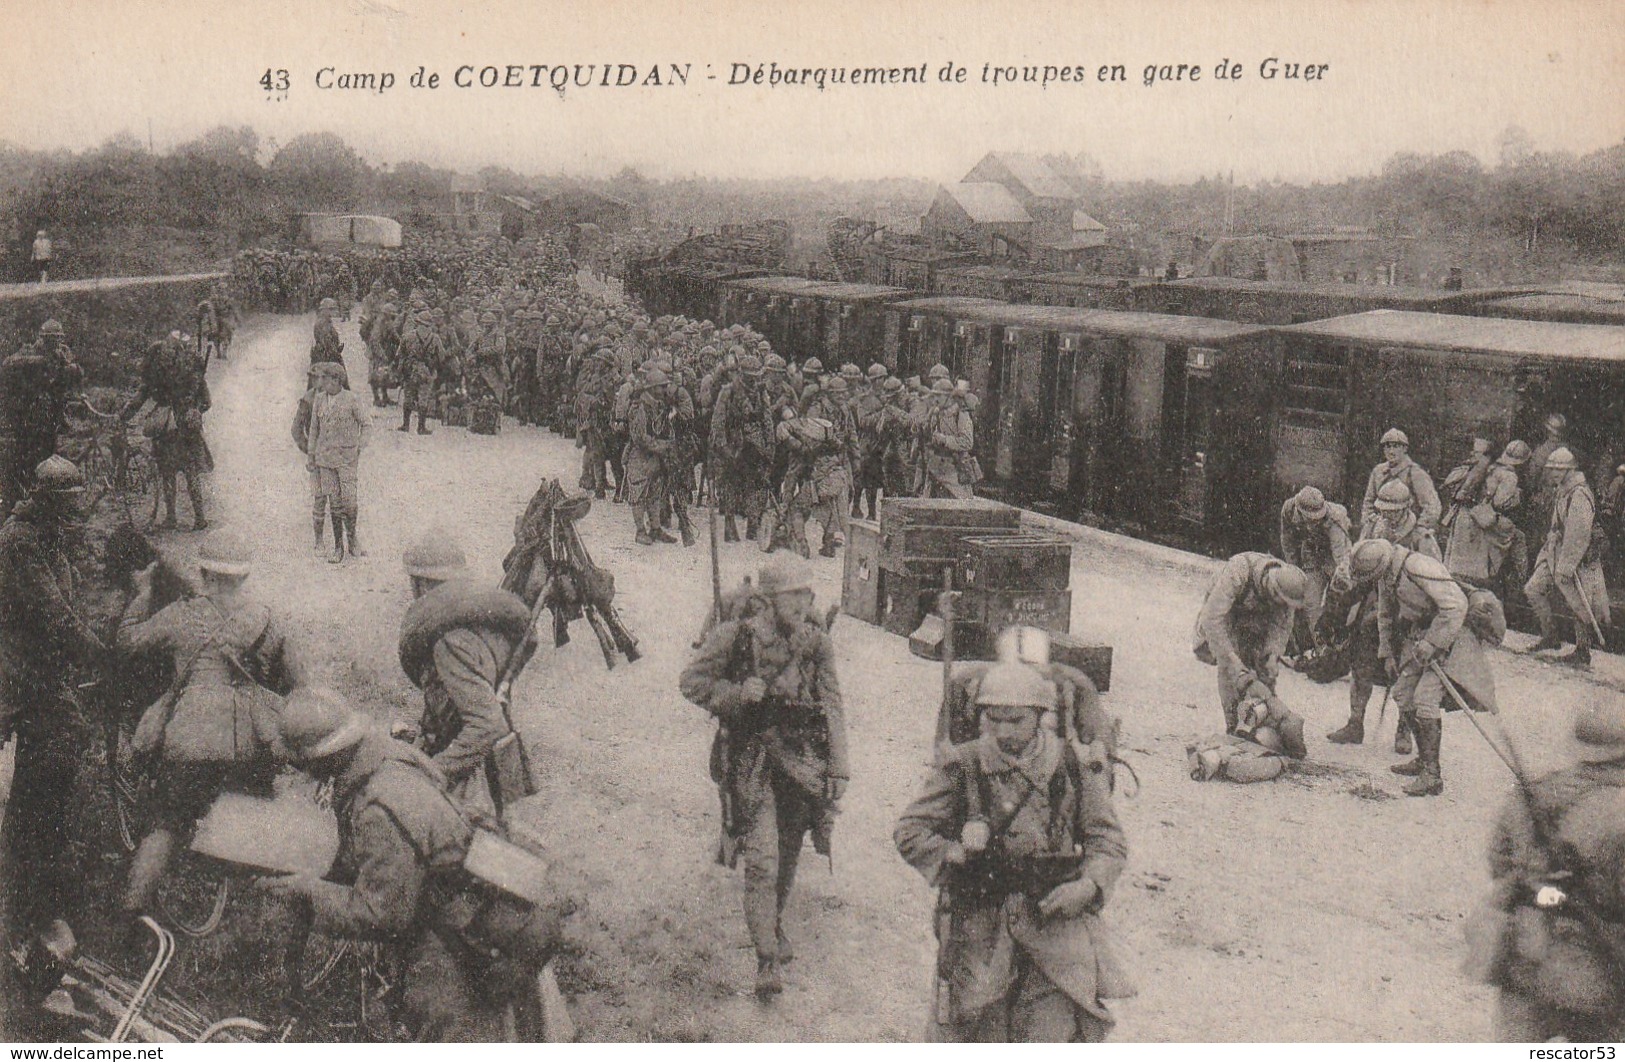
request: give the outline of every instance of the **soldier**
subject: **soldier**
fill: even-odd
[[[139,388],[120,410],[120,421],[127,421],[149,398],[155,405],[144,417],[143,432],[151,441],[166,513],[162,527],[176,527],[177,476],[184,475],[193,512],[193,531],[207,529],[202,476],[213,468],[203,429],[203,415],[213,404],[205,375],[196,359],[179,341],[172,339],[151,344],[142,363]]]
[[[1431,477],[1408,456],[1408,436],[1398,428],[1390,428],[1380,439],[1385,460],[1374,467],[1369,477],[1362,505],[1361,538],[1374,537],[1378,517],[1375,505],[1378,493],[1385,484],[1401,482],[1409,492],[1420,523],[1431,532],[1437,528],[1441,514],[1441,505]]]
[[[162,652],[171,659],[177,679],[169,692],[143,715],[134,737],[136,753],[156,758],[153,821],[132,858],[122,909],[129,920],[152,911],[153,900],[178,843],[187,843],[196,823],[224,790],[269,793],[274,773],[275,718],[280,705],[273,695],[285,695],[309,676],[299,652],[287,636],[285,622],[269,608],[248,598],[242,590],[252,568],[252,551],[239,536],[217,530],[204,541],[199,550],[201,593],[153,611],[153,582],[160,565],[156,561],[134,577],[137,593],[126,608],[118,629],[117,650],[129,657]]]
[[[83,868],[64,832],[80,759],[90,735],[74,689],[76,672],[101,664],[106,648],[76,607],[73,590],[79,579],[69,559],[68,527],[79,519],[85,480],[76,465],[54,454],[34,469],[32,491],[0,528],[0,736],[16,736],[15,767],[3,824],[4,868],[12,928],[21,932],[41,928],[56,917],[74,918],[80,906]]]
[[[312,513],[314,529],[319,542],[325,507],[331,511],[334,547],[330,563],[339,564],[344,560],[346,535],[351,557],[365,556],[357,537],[359,458],[371,422],[354,392],[343,388],[343,366],[333,363],[323,363],[319,387],[312,399],[307,449],[315,490]]]
[[[374,406],[381,408],[394,404],[388,390],[397,384],[395,365],[400,338],[397,322],[397,308],[392,301],[385,301],[376,310],[370,323],[363,321],[363,335],[367,345],[368,381],[372,391]]]
[[[914,439],[908,404],[910,397],[903,382],[894,376],[888,376],[879,389],[883,404],[876,423],[876,445],[880,452],[881,478],[882,489],[886,497],[908,497],[912,489],[912,468],[911,451]]]
[[[444,344],[433,328],[434,318],[430,311],[424,309],[416,312],[413,318],[414,326],[401,337],[398,349],[399,378],[402,390],[402,421],[397,430],[403,432],[409,431],[412,414],[417,413],[417,434],[426,435],[433,431],[426,424],[427,415],[433,405],[438,372],[446,357]]]
[[[65,346],[65,331],[60,323],[52,318],[41,324],[38,341],[18,350],[0,363],[0,459],[5,463],[0,474],[0,520],[31,489],[35,467],[56,451],[57,438],[62,424],[62,412],[56,409],[52,397],[63,390],[57,379],[59,366],[66,364],[54,351]]]
[[[850,776],[844,716],[831,638],[813,611],[814,593],[801,570],[780,563],[764,568],[746,608],[715,626],[679,680],[683,696],[718,719],[719,727],[711,761],[724,806],[724,837],[718,861],[731,868],[740,854],[745,864],[744,914],[757,956],[756,994],[764,999],[782,992],[780,965],[793,957],[783,918],[805,837],[810,830],[818,853],[829,854],[833,820]]]
[[[1126,863],[1127,847],[1111,803],[1106,764],[1043,726],[1042,718],[1059,707],[1056,685],[1027,663],[999,663],[988,670],[975,694],[983,725],[980,739],[955,746],[933,767],[922,793],[904,812],[893,834],[900,855],[940,891],[937,907],[937,992],[926,1039],[955,1042],[1101,1042],[1114,1021],[1102,999],[1132,994],[1105,947],[1099,915]]]
[[[1545,463],[1546,491],[1551,500],[1550,522],[1543,545],[1524,591],[1539,621],[1541,636],[1532,653],[1562,647],[1556,621],[1556,606],[1562,601],[1571,610],[1575,639],[1574,651],[1554,659],[1559,663],[1589,669],[1592,640],[1602,641],[1602,628],[1610,621],[1610,605],[1601,558],[1603,537],[1595,522],[1595,499],[1583,473],[1578,470],[1573,453],[1564,446],[1552,450]]]
[[[808,385],[807,413],[797,417],[791,407],[786,407],[775,433],[779,448],[788,456],[782,492],[787,521],[794,545],[804,558],[811,555],[806,533],[807,519],[818,520],[822,529],[821,556],[834,557],[838,535],[845,530],[850,448],[843,409],[838,408],[835,387],[844,388],[844,381],[835,376],[826,382],[824,394],[813,393],[813,385]],[[819,411],[829,412],[831,416],[817,416]],[[830,408],[821,411],[820,407],[828,401]]]
[[[391,738],[327,691],[309,689],[291,696],[280,722],[280,734],[291,761],[319,782],[332,782],[341,842],[331,881],[304,873],[257,879],[262,890],[301,906],[301,918],[322,934],[340,939],[381,940],[404,957],[399,1013],[412,1042],[491,1042],[539,1040],[536,1010],[529,999],[557,926],[551,913],[519,923],[525,931],[492,939],[480,932],[483,900],[463,867],[475,832],[470,815],[443,791],[447,779],[423,753]]]
[[[1351,525],[1346,509],[1339,504],[1327,502],[1318,487],[1306,486],[1283,504],[1280,514],[1281,556],[1287,563],[1300,569],[1306,577],[1305,603],[1301,615],[1313,639],[1318,639],[1316,632],[1330,589],[1347,585]]]
[[[419,747],[430,756],[453,794],[464,800],[477,800],[480,786],[490,781],[488,763],[499,741],[513,730],[498,687],[504,671],[530,627],[530,611],[520,598],[504,590],[476,586],[466,579],[467,558],[448,532],[435,527],[406,550],[402,561],[410,578],[413,601],[403,617],[398,655],[407,677],[423,692],[423,710],[417,729]]]
[[[858,459],[854,469],[854,484],[851,516],[860,517],[866,507],[869,520],[877,519],[878,495],[884,487],[884,443],[881,437],[881,417],[887,403],[882,389],[888,373],[883,365],[877,363],[870,366],[864,379],[856,388],[851,407],[858,443]]]
[[[1417,759],[1390,768],[1394,773],[1415,778],[1403,791],[1410,796],[1438,796],[1443,789],[1440,759],[1444,681],[1447,677],[1473,708],[1495,711],[1494,680],[1478,634],[1468,623],[1469,599],[1441,561],[1378,538],[1357,543],[1351,555],[1351,573],[1357,587],[1377,586],[1380,653],[1401,718],[1400,725],[1415,733]]]
[[[607,479],[605,470],[608,447],[611,441],[609,427],[611,398],[605,390],[614,383],[612,358],[607,350],[597,350],[587,358],[577,373],[574,389],[574,412],[576,428],[576,444],[583,452],[583,469],[578,485],[585,490],[592,490],[596,499],[604,499],[607,495]],[[622,481],[617,481],[618,492]]]
[[[1403,480],[1392,480],[1382,485],[1372,503],[1373,519],[1367,537],[1384,539],[1441,561],[1443,554],[1433,531],[1418,515],[1413,496]]]
[[[935,382],[919,423],[919,451],[922,463],[915,480],[923,486],[919,493],[924,497],[970,498],[971,490],[965,481],[964,466],[974,450],[974,423],[953,394],[953,383],[946,377],[939,377]]]
[[[1625,1037],[1625,987],[1618,975],[1621,943],[1606,936],[1625,921],[1625,738],[1625,712],[1614,698],[1596,700],[1577,716],[1574,727],[1579,763],[1527,783],[1505,804],[1493,833],[1488,860],[1493,881],[1486,926],[1475,956],[1486,980],[1498,987],[1494,1037],[1500,1042],[1611,1042]]]
[[[1255,680],[1274,693],[1281,659],[1290,634],[1295,612],[1304,607],[1308,581],[1300,569],[1262,553],[1243,552],[1232,557],[1217,574],[1209,588],[1196,622],[1194,652],[1198,659],[1218,667],[1218,687],[1227,733],[1235,733],[1239,722],[1239,707]]]
[[[724,541],[739,541],[736,515],[744,514],[746,521],[745,538],[756,540],[770,487],[769,475],[774,462],[775,425],[761,389],[764,371],[760,360],[751,354],[740,358],[735,374],[719,389],[711,422],[710,447],[717,507],[724,516]]]
[[[331,298],[323,298],[319,305],[313,331],[314,338],[310,356],[311,363],[333,362],[342,363],[342,351],[344,345],[340,339],[333,323],[332,316],[338,309],[336,301]]]
[[[1569,428],[1567,417],[1555,411],[1546,416],[1543,425],[1545,436],[1532,452],[1528,463],[1535,480],[1531,485],[1530,503],[1526,512],[1528,537],[1532,540],[1543,540],[1549,526],[1554,497],[1543,473],[1547,460],[1559,447],[1572,449],[1568,440]]]
[[[1516,519],[1523,499],[1517,471],[1528,460],[1529,446],[1520,440],[1512,440],[1486,472],[1478,491],[1464,494],[1458,491],[1446,549],[1446,564],[1454,576],[1476,585],[1495,590],[1505,566],[1508,562],[1520,586],[1528,577],[1527,540]]]
[[[1479,502],[1492,465],[1493,443],[1484,435],[1475,435],[1472,440],[1470,454],[1447,474],[1441,485],[1441,498],[1449,503],[1444,509],[1439,528],[1446,536],[1446,552],[1448,556],[1448,538],[1454,532],[1459,515]]]
[[[802,410],[805,411],[806,403],[820,390],[825,379],[825,371],[820,359],[813,357],[802,362],[791,380],[795,384]]]
[[[42,284],[48,281],[48,275],[52,260],[53,254],[52,242],[46,230],[42,229],[37,231],[31,249],[31,261],[33,268],[38,274],[38,283]]]

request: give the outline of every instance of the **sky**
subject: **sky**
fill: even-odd
[[[250,125],[279,143],[305,132],[334,131],[375,164],[414,159],[470,173],[490,164],[537,174],[610,175],[628,165],[651,177],[959,178],[986,150],[1086,153],[1112,178],[1178,180],[1233,171],[1238,180],[1334,181],[1375,171],[1393,153],[1467,150],[1493,163],[1498,136],[1511,124],[1526,128],[1538,149],[1586,152],[1625,141],[1625,10],[1616,0],[1030,0],[833,0],[793,3],[624,0],[459,3],[431,0],[0,0],[7,41],[0,69],[0,139],[29,148],[87,149],[124,130],[164,151],[216,125]],[[783,68],[924,70],[926,84],[729,84],[739,71],[773,63]],[[330,87],[343,75],[391,73],[396,83],[384,91]],[[590,84],[557,92],[546,85],[561,66]],[[1180,63],[1201,73],[1145,86],[1148,65],[1178,76]],[[1048,87],[1019,81],[1023,67],[1053,67]],[[984,64],[1015,71],[1015,84],[985,83]],[[484,67],[522,86],[477,87]],[[265,91],[262,76],[286,70],[288,91]],[[408,84],[418,68],[441,77],[437,89]],[[1286,63],[1317,70],[1319,79],[1286,78]],[[1101,67],[1122,66],[1125,81],[1101,82]],[[965,68],[963,82],[940,80],[947,63]],[[1240,79],[1216,77],[1219,62],[1240,66]],[[1279,61],[1277,77],[1261,76],[1270,57]],[[673,63],[689,71],[686,85],[672,76]]]

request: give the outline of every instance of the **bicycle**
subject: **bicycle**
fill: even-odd
[[[153,518],[144,526],[151,526],[157,515],[156,472],[149,441],[136,429],[130,428],[121,421],[118,414],[98,409],[86,394],[81,393],[70,405],[84,408],[96,419],[89,423],[89,433],[77,449],[76,462],[85,476],[87,488],[86,507],[93,509],[109,494],[119,496],[130,524],[136,524],[130,504],[132,497],[143,498],[151,492],[154,497]]]

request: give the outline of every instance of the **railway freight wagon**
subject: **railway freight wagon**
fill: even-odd
[[[1149,312],[1211,317],[1253,324],[1287,325],[1382,309],[1443,313],[1475,313],[1488,300],[1524,292],[1530,289],[1440,290],[1398,286],[1248,280],[1229,277],[1204,277],[1135,286],[1135,308]]]
[[[765,275],[767,271],[734,263],[700,261],[678,264],[662,263],[656,259],[632,264],[626,279],[627,289],[651,316],[682,314],[693,319],[720,321],[721,310],[719,300],[721,285],[732,279]]]
[[[1438,480],[1468,455],[1473,434],[1484,434],[1499,446],[1516,437],[1534,445],[1543,439],[1542,421],[1550,411],[1568,416],[1573,447],[1599,496],[1613,468],[1625,457],[1625,326],[1543,322],[1398,311],[1373,311],[1277,329],[1283,364],[1274,452],[1274,495],[1278,500],[1308,483],[1349,504],[1352,516],[1358,512],[1369,469],[1380,460],[1379,438],[1391,426],[1408,432],[1412,457]],[[1608,580],[1617,600],[1624,583],[1616,555]],[[1544,528],[1529,526],[1531,561],[1544,536]],[[1520,474],[1527,499],[1539,471],[1525,467]]]
[[[1034,508],[1220,553],[1265,544],[1268,533],[1272,382],[1278,374],[1278,356],[1264,329],[1215,320],[1128,312],[1005,304],[989,300],[932,298],[895,304],[894,311],[907,319],[893,360],[912,374],[940,360],[984,397],[977,415],[978,453],[986,478],[985,491]]]
[[[885,307],[894,300],[909,296],[907,289],[887,286],[818,281],[786,276],[765,276],[719,283],[720,325],[746,324],[767,338],[776,352],[794,364],[815,356],[832,369],[849,360],[865,368],[879,358],[885,346]]]

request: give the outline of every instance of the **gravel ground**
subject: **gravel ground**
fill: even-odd
[[[1073,553],[1074,631],[1110,640],[1116,652],[1111,706],[1143,789],[1118,800],[1132,855],[1108,912],[1141,994],[1118,1005],[1117,1039],[1136,1041],[1477,1041],[1490,1035],[1491,991],[1462,978],[1463,921],[1487,883],[1482,849],[1495,812],[1511,790],[1506,770],[1459,714],[1446,720],[1444,797],[1406,800],[1389,771],[1393,719],[1363,747],[1329,747],[1320,736],[1345,718],[1346,685],[1317,686],[1289,674],[1281,692],[1310,722],[1311,765],[1277,782],[1247,787],[1189,780],[1184,745],[1221,728],[1212,672],[1191,657],[1189,633],[1211,563],[1096,532],[1080,538]],[[705,768],[711,724],[676,692],[676,678],[710,602],[706,548],[635,547],[626,508],[597,502],[581,528],[598,561],[615,572],[623,614],[644,645],[643,660],[607,671],[585,626],[567,648],[540,652],[517,691],[516,718],[546,772],[545,792],[521,813],[573,877],[588,906],[574,921],[565,981],[586,1040],[908,1040],[920,1035],[930,995],[932,894],[892,849],[890,829],[924,774],[934,721],[938,667],[909,656],[904,640],[843,616],[834,632],[854,754],[854,779],[837,833],[833,871],[808,851],[787,924],[798,950],[781,1000],[763,1007],[747,991],[754,968],[739,906],[737,877],[710,864],[718,808]],[[518,514],[543,477],[561,477],[572,490],[580,459],[570,440],[510,424],[494,439],[439,425],[431,436],[397,433],[398,409],[377,410],[361,469],[361,533],[371,555],[334,567],[312,553],[305,469],[287,434],[308,354],[311,317],[253,319],[216,375],[210,431],[219,466],[213,489],[223,522],[252,535],[260,555],[252,586],[292,616],[343,687],[380,715],[413,715],[412,692],[395,660],[396,633],[409,593],[398,559],[405,544],[433,522],[454,530],[480,574],[495,580]],[[1496,657],[1504,724],[1537,767],[1563,763],[1573,709],[1625,675],[1612,656],[1588,679],[1507,652]],[[729,586],[760,563],[754,543],[723,545],[723,579]],[[840,560],[818,562],[817,590],[825,603],[839,597]],[[355,325],[342,323],[353,380],[365,379]]]

